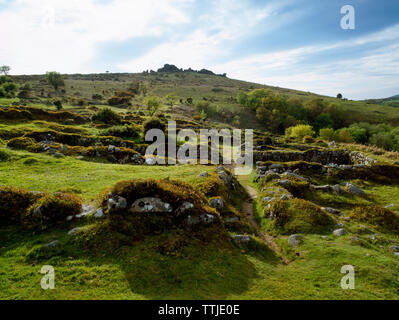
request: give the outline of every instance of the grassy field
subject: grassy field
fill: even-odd
[[[265,191],[260,184],[254,182],[255,171],[250,176],[240,176],[234,190],[219,189],[216,183],[216,194],[208,195],[207,201],[216,196],[223,196],[229,213],[235,212],[243,224],[235,228],[223,223],[223,229],[203,229],[204,236],[215,240],[203,239],[176,227],[161,233],[150,234],[130,245],[123,244],[114,249],[112,240],[94,232],[98,247],[91,250],[80,242],[81,238],[68,236],[68,231],[76,227],[82,227],[89,233],[102,223],[90,218],[78,220],[40,232],[15,225],[0,225],[0,299],[228,299],[399,299],[399,259],[390,249],[393,243],[399,243],[399,233],[380,229],[375,225],[332,217],[335,223],[343,223],[348,233],[339,238],[332,234],[332,229],[317,233],[303,233],[303,243],[296,248],[288,244],[288,235],[281,232],[268,218],[262,196]],[[81,197],[84,204],[93,204],[97,209],[99,195],[121,181],[136,179],[170,179],[188,183],[200,194],[205,182],[198,175],[206,170],[210,174],[209,183],[221,182],[212,166],[179,165],[175,166],[153,166],[122,164],[105,156],[83,156],[80,149],[86,138],[94,139],[93,148],[110,147],[101,141],[101,131],[111,126],[88,119],[102,104],[79,106],[64,102],[64,110],[85,117],[85,122],[72,124],[46,119],[15,119],[0,122],[0,187],[11,186],[34,191],[53,193],[72,193]],[[113,95],[114,91],[127,89],[133,81],[146,81],[149,85],[148,95],[164,96],[171,92],[184,101],[173,107],[164,107],[160,113],[189,127],[211,126],[222,127],[232,119],[210,121],[192,120],[197,111],[184,100],[191,98],[196,102],[205,100],[231,109],[238,113],[243,111],[234,98],[239,90],[245,91],[266,86],[234,80],[218,76],[209,76],[195,73],[175,74],[142,74],[67,75],[65,98],[76,97],[91,100],[94,93],[101,93],[105,99]],[[311,202],[318,207],[333,207],[347,216],[359,205],[385,206],[395,204],[391,210],[395,216],[399,215],[399,184],[396,177],[385,183],[355,179],[350,181],[363,189],[368,196],[338,195],[319,191],[302,193],[300,198]],[[19,148],[6,147],[12,136],[22,138],[27,134],[56,131],[59,140],[66,139],[71,132],[84,137],[73,141],[80,153],[57,158],[42,148],[29,151],[30,145]],[[340,101],[351,121],[399,124],[399,109],[353,101]],[[0,99],[0,107],[25,103],[30,107],[54,111],[55,107],[45,101],[55,96],[54,90],[41,81],[43,76],[22,76],[14,78],[21,83],[28,81],[33,84],[34,96],[43,96],[28,102],[15,99]],[[273,237],[280,251],[273,250],[248,224],[242,206],[245,196],[236,191],[248,185],[256,189],[260,195],[254,204],[254,215],[263,233]],[[382,162],[397,160],[399,155],[356,145],[343,145],[342,147],[363,152]],[[354,265],[356,272],[356,290],[341,289],[341,268],[345,265]],[[43,276],[40,271],[45,264],[55,267],[56,289],[47,291],[41,290],[40,281]],[[123,116],[134,115],[144,111],[143,96],[136,96],[131,107],[111,109]],[[279,93],[304,100],[317,95],[288,89],[268,87]],[[251,235],[253,240],[246,244],[234,244],[230,238],[237,234]],[[240,126],[261,129],[249,113]],[[326,177],[317,175],[311,178],[313,183],[321,185],[329,183]],[[59,245],[50,250],[42,246],[59,239]],[[131,143],[142,142],[142,132],[139,138],[121,141]],[[336,98],[322,97],[330,102],[336,102]],[[285,150],[294,150],[294,145],[286,145]],[[291,262],[284,264],[280,254]],[[150,117],[143,113],[140,122]],[[36,145],[45,139],[39,135]]]

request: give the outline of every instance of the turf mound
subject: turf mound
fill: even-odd
[[[297,233],[312,234],[318,234],[330,231],[334,224],[334,220],[319,207],[310,202],[300,199],[292,199],[287,201],[276,201],[271,204],[270,210],[273,221],[273,225],[283,234],[293,234]]]
[[[364,206],[359,206],[352,210],[350,217],[354,220],[360,222],[370,224],[379,227],[382,231],[399,232],[399,216],[393,212],[388,209],[377,206],[369,205],[362,205]]]

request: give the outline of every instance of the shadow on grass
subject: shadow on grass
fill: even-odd
[[[106,243],[102,243],[99,248],[86,250],[65,238],[56,248],[27,250],[26,263],[36,261],[45,264],[62,266],[68,264],[70,257],[83,262],[86,268],[104,265],[112,265],[121,270],[123,275],[118,281],[127,281],[132,293],[141,295],[148,299],[177,299],[228,299],[245,293],[260,276],[255,266],[256,260],[276,266],[282,262],[272,250],[259,240],[255,240],[245,245],[234,245],[227,234],[215,237],[208,242],[191,236],[188,240],[173,242],[172,238],[181,236],[181,232],[173,231],[166,235],[152,236],[147,236],[144,241],[128,246],[123,246],[114,250]],[[115,278],[105,273],[97,275],[102,279],[106,289],[108,281],[110,287],[114,286]],[[14,251],[17,246],[32,248],[34,239],[30,238],[13,245]],[[112,291],[108,296],[112,300]]]

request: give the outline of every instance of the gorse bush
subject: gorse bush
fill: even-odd
[[[57,223],[65,223],[68,216],[73,216],[80,213],[82,202],[81,198],[75,195],[60,193],[56,194],[38,193],[12,187],[0,187],[0,225],[22,225],[26,228],[38,228],[42,230]]]
[[[99,121],[108,124],[120,124],[122,120],[121,116],[111,109],[109,108],[104,108],[99,111],[92,116],[92,121]]]
[[[41,195],[33,193],[23,189],[18,189],[18,188],[2,186],[0,189],[0,226],[16,224],[21,224],[23,219],[27,212],[27,210]]]
[[[44,230],[51,226],[61,223],[65,223],[68,216],[72,216],[73,217],[81,212],[82,202],[81,198],[75,195],[69,194],[58,193],[53,195],[45,195],[39,199],[28,209],[26,217],[24,219],[24,226],[31,228],[36,228]]]
[[[144,133],[146,133],[149,131],[153,129],[158,129],[164,132],[165,132],[166,128],[166,124],[163,122],[158,118],[154,118],[147,120],[143,125],[144,129]]]
[[[363,223],[367,223],[375,226],[384,231],[388,230],[389,231],[399,233],[399,216],[388,209],[373,205],[363,206],[359,206],[352,210],[350,217],[354,220]]]
[[[136,126],[132,125],[127,125],[123,126],[115,126],[101,131],[100,134],[103,136],[111,136],[123,138],[136,138],[140,136],[140,131]]]
[[[320,130],[319,136],[322,140],[329,141],[335,141],[337,140],[337,136],[334,130],[335,129],[329,128],[325,128]]]

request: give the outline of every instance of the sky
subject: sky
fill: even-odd
[[[334,96],[340,93],[350,99],[384,98],[399,94],[399,0],[320,0],[316,1],[304,0],[0,0],[0,65],[12,66],[11,74],[42,74],[48,71],[57,71],[63,73],[141,72],[145,70],[156,70],[167,63],[176,65],[180,68],[209,69],[217,73],[226,73],[231,78]],[[355,10],[355,29],[344,29],[340,26],[343,15],[340,8],[350,4]]]

